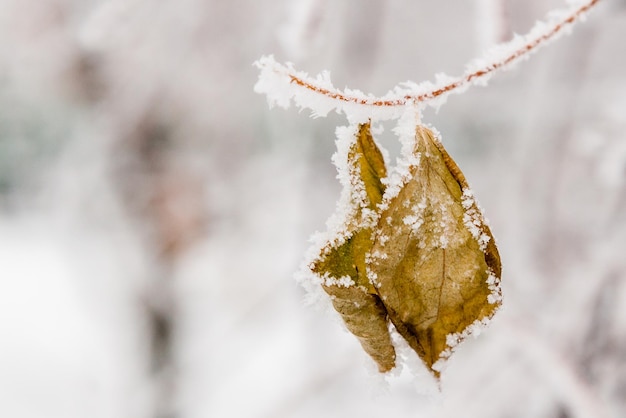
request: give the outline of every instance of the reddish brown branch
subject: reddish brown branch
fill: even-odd
[[[417,95],[406,95],[402,98],[386,100],[378,99],[369,99],[350,96],[338,91],[333,91],[313,84],[293,74],[288,74],[292,83],[296,84],[309,90],[337,100],[364,105],[381,107],[402,106],[410,102],[418,103],[427,101],[436,98],[490,74],[527,54],[556,36],[566,27],[572,24],[599,2],[599,0],[591,0],[580,7],[567,17],[558,23],[548,32],[525,44],[522,48],[518,49],[504,59],[491,64],[483,68],[464,75],[460,77],[456,80],[435,90]]]

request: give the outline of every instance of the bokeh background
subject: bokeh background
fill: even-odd
[[[442,396],[426,396],[406,372],[383,388],[358,343],[333,316],[303,304],[304,290],[293,280],[313,231],[322,230],[340,192],[331,161],[335,128],[347,122],[338,114],[315,120],[294,110],[268,109],[264,97],[252,93],[258,72],[251,64],[264,53],[313,73],[330,69],[334,83],[381,95],[400,81],[432,79],[435,73],[461,74],[465,63],[489,46],[526,31],[547,12],[564,4],[558,0],[176,0],[0,0],[0,416],[13,418],[396,417],[462,417],[619,418],[626,414],[626,1],[604,0],[586,22],[511,71],[497,74],[489,84],[452,97],[438,112],[427,110],[424,119],[438,128],[448,149],[464,171],[489,219],[502,254],[505,306],[485,333],[461,346],[442,378]],[[388,125],[379,140],[394,154],[399,149]]]

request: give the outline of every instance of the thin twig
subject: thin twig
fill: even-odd
[[[401,97],[396,98],[384,99],[373,97],[358,97],[334,88],[323,87],[314,80],[298,74],[292,67],[281,67],[289,79],[291,84],[295,84],[320,95],[346,103],[353,103],[358,105],[382,107],[394,107],[417,103],[424,103],[486,78],[496,71],[526,56],[544,44],[553,39],[565,29],[581,19],[600,0],[590,0],[589,2],[579,7],[559,21],[555,22],[549,30],[527,40],[522,46],[500,60],[487,64],[481,68],[469,70],[463,75],[442,86],[436,86],[431,90],[420,93],[408,93]]]

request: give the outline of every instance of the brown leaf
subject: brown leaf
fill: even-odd
[[[374,288],[367,278],[365,258],[372,246],[372,217],[375,213],[376,207],[382,200],[384,189],[381,179],[387,175],[383,158],[371,135],[369,124],[361,124],[348,153],[348,165],[350,181],[351,211],[346,220],[347,232],[340,242],[328,243],[323,249],[317,260],[311,265],[311,270],[322,277],[324,290],[331,296],[333,306],[342,317],[347,327],[359,340],[363,348],[377,363],[381,372],[385,372],[395,367],[395,351],[390,338],[386,312]]]
[[[382,179],[386,176],[384,160],[371,135],[369,124],[360,125],[348,152],[347,159],[349,209],[343,221],[344,230],[322,248],[310,267],[322,281],[322,286],[349,329],[359,340],[363,348],[377,363],[381,372],[394,368],[396,355],[388,329],[388,320],[438,378],[437,360],[447,358],[456,344],[489,319],[501,303],[499,284],[501,270],[499,255],[489,228],[484,223],[482,215],[460,170],[431,131],[424,127],[416,127],[415,144],[407,176],[392,188],[398,194],[386,193]]]
[[[375,283],[389,318],[399,332],[437,377],[440,373],[432,367],[438,359],[447,357],[454,345],[470,333],[474,324],[483,323],[493,315],[500,304],[499,281],[501,267],[499,255],[489,228],[484,224],[482,215],[473,198],[464,176],[440,143],[426,127],[418,126],[416,130],[415,154],[420,162],[410,167],[410,177],[401,187],[399,193],[388,202],[380,215],[368,267],[370,279]]]

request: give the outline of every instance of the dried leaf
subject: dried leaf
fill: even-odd
[[[345,232],[325,245],[310,267],[322,280],[322,287],[331,297],[334,308],[340,313],[347,327],[359,340],[364,349],[377,363],[381,372],[394,368],[396,357],[388,329],[388,320],[435,375],[439,376],[438,360],[447,358],[456,344],[493,316],[501,301],[499,283],[501,270],[499,255],[490,231],[462,173],[430,130],[421,126],[416,127],[415,145],[408,174],[399,186],[397,194],[386,196],[383,180],[386,176],[384,160],[371,135],[369,124],[360,125],[348,152],[348,163],[350,210],[344,222]]]
[[[499,255],[489,228],[484,224],[482,215],[473,198],[464,176],[440,143],[426,127],[417,126],[416,131],[415,154],[420,162],[410,167],[410,177],[403,185],[398,194],[386,204],[377,227],[369,265],[369,276],[375,284],[391,322],[437,377],[440,372],[432,368],[439,359],[449,356],[452,348],[479,324],[487,321],[495,312],[500,303],[499,277],[501,269]]]
[[[322,287],[331,297],[334,308],[340,313],[347,327],[359,340],[363,348],[377,363],[381,372],[385,372],[395,367],[395,351],[389,335],[386,312],[374,288],[366,276],[365,256],[372,247],[372,228],[376,207],[382,200],[384,189],[381,179],[387,175],[383,158],[371,135],[369,124],[359,125],[358,132],[348,154],[348,162],[350,181],[352,210],[346,221],[347,232],[340,242],[328,243],[311,267],[312,271],[322,277]]]

